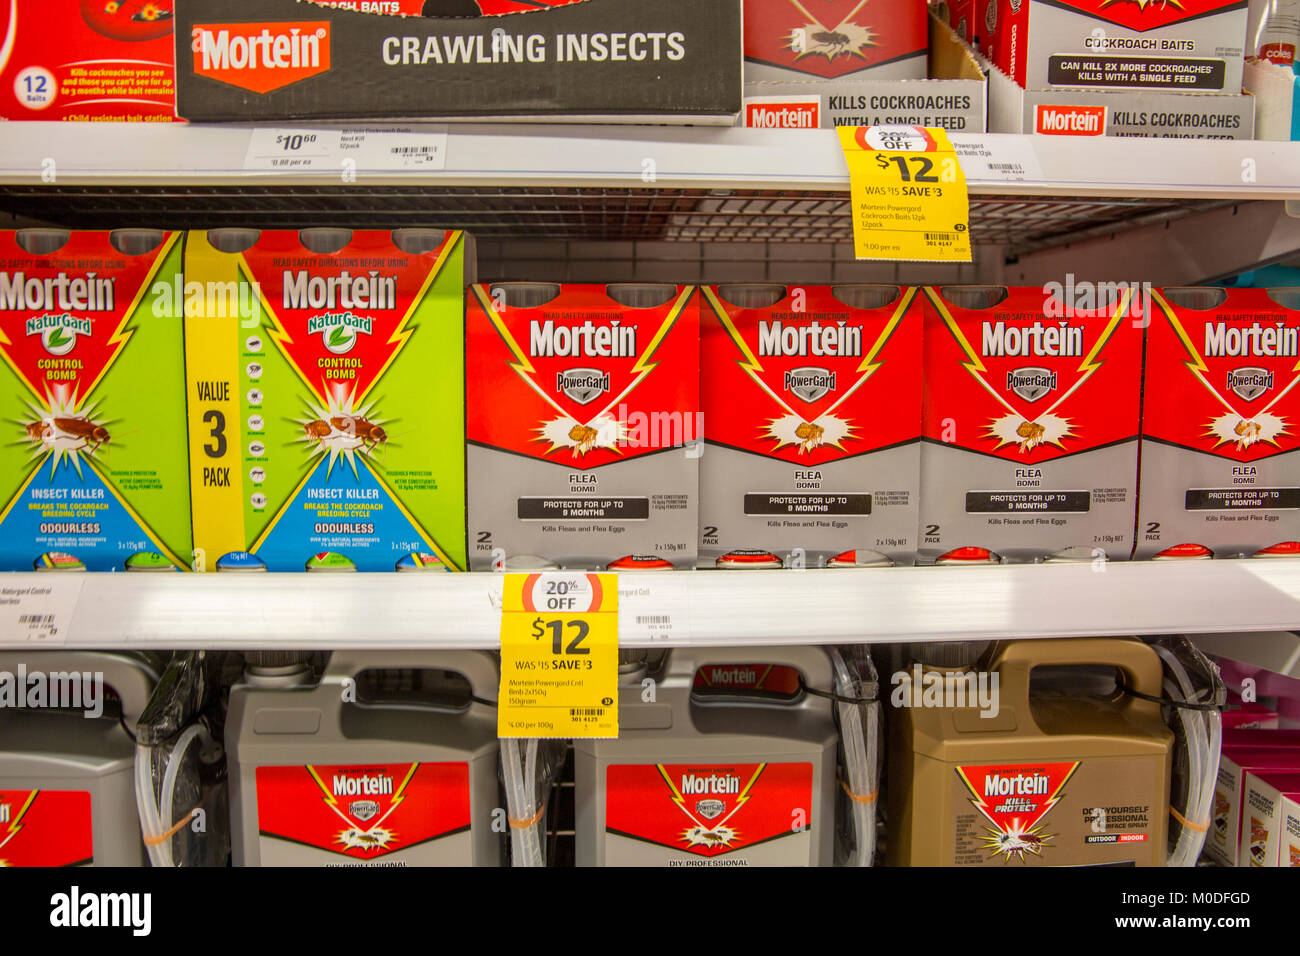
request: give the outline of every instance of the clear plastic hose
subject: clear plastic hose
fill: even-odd
[[[135,779],[137,804],[142,831],[146,838],[155,837],[167,832],[173,825],[173,806],[176,783],[184,755],[192,741],[207,733],[199,723],[186,728],[179,736],[168,757],[162,781],[161,804],[155,794],[153,778],[155,748],[145,745],[137,746],[135,762]],[[155,867],[172,868],[174,864],[170,838],[160,843],[145,841],[151,864]]]
[[[542,815],[539,811],[543,789],[537,775],[538,740],[534,739],[523,740],[524,755],[520,754],[520,739],[501,739],[501,748],[503,777],[507,799],[507,811],[511,821],[510,826],[513,865],[519,867],[545,867],[542,835]],[[531,821],[527,826],[515,825],[520,821]]]
[[[1179,812],[1192,826],[1182,825],[1176,842],[1167,859],[1167,867],[1194,867],[1203,848],[1211,815],[1213,797],[1217,778],[1221,739],[1221,713],[1217,710],[1196,710],[1175,706],[1173,718],[1182,728],[1188,762],[1188,779],[1186,804]],[[1197,684],[1174,648],[1161,642],[1151,644],[1166,666],[1165,693],[1175,702],[1198,702],[1204,700],[1204,694],[1197,691]],[[1218,682],[1206,660],[1207,675],[1212,688]]]
[[[843,784],[848,793],[853,838],[850,851],[842,862],[846,866],[871,866],[874,859],[876,840],[876,811],[879,780],[878,747],[880,715],[879,700],[852,702],[841,700],[836,702],[839,720],[845,779]],[[863,693],[862,676],[854,673],[838,648],[828,647],[834,673],[835,693],[842,698],[857,699],[876,695]]]
[[[140,818],[142,832],[146,838],[161,831],[157,819],[158,812],[153,790],[153,747],[141,745],[136,748],[135,767],[135,783],[138,813]],[[146,841],[146,848],[152,865],[156,867],[164,866],[161,846]]]

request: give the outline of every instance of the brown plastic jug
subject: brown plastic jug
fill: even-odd
[[[1173,736],[1163,721],[1159,703],[1123,692],[1090,694],[1081,690],[1030,697],[1030,675],[1040,667],[1114,667],[1130,690],[1157,698],[1162,692],[1162,664],[1154,651],[1140,640],[1091,638],[1013,641],[991,647],[986,668],[913,668],[895,676],[887,779],[888,839],[886,860],[889,865],[920,866],[1023,865],[1161,865],[1165,862]],[[996,707],[971,699],[981,673],[993,690]]]

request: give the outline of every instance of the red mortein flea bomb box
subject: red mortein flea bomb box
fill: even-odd
[[[1097,558],[1126,559],[1131,551],[1137,478],[1140,383],[1143,331],[1133,288],[1098,297],[1098,289],[1072,283],[1058,289],[981,286],[927,287],[921,465],[920,554],[926,560],[960,547],[988,548],[1011,561],[1038,560],[1067,548],[1082,548]]]
[[[1300,291],[1293,289],[1166,288],[1155,293],[1147,347],[1137,557],[1149,557],[1173,547],[1196,545],[1218,557],[1249,555],[1295,557],[1300,550],[1287,544],[1300,537],[1300,387]]]
[[[473,571],[510,566],[522,556],[540,556],[561,566],[599,569],[628,555],[664,559],[678,568],[694,568],[696,558],[699,457],[699,310],[694,287],[665,284],[588,284],[504,283],[472,286],[466,318],[467,458],[470,566]]]
[[[821,566],[844,552],[859,549],[886,554],[897,563],[913,563],[916,544],[920,418],[921,307],[916,289],[887,285],[794,286],[739,284],[704,288],[701,327],[701,384],[707,447],[700,464],[701,555],[713,559],[742,547],[793,554],[800,548],[808,566]]]

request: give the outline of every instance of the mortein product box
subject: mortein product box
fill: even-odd
[[[1155,0],[977,0],[985,10],[985,29],[991,28],[990,59],[1020,87],[1031,90],[1067,89],[1110,89],[1231,94],[1241,94],[1248,5],[1240,0],[1182,0],[1178,3]]]
[[[428,0],[421,16],[396,16],[290,0],[180,0],[177,9],[177,112],[188,120],[383,119],[409,118],[563,120],[732,125],[741,105],[741,0],[585,0],[544,3],[483,0]]]
[[[700,464],[700,555],[711,560],[740,548],[793,554],[801,549],[808,566],[819,566],[844,551],[863,549],[884,553],[898,563],[913,563],[916,547],[921,387],[922,315],[917,289],[875,285],[805,286],[727,285],[705,288],[701,324],[701,383],[707,446]]]
[[[1136,495],[1143,317],[1140,288],[1072,284],[1045,287],[957,286],[926,288],[924,387],[921,461],[920,552],[927,559],[964,546],[988,549],[1011,561],[1040,560],[1067,548],[1082,548],[1111,559],[1126,559],[1131,552]]]
[[[1300,867],[1300,772],[1282,772],[1271,770],[1247,771],[1242,808],[1240,850],[1237,865],[1260,867]]]
[[[1255,131],[1257,97],[1245,93],[1215,95],[1160,91],[1057,90],[1039,91],[1021,89],[995,70],[989,76],[989,130],[994,132],[1029,133],[1073,138],[1103,136],[1194,139],[1251,139]]]
[[[744,125],[756,128],[831,128],[839,126],[919,125],[965,132],[984,132],[987,97],[985,76],[977,62],[949,27],[935,17],[926,17],[924,3],[903,3],[909,12],[881,27],[882,36],[906,35],[913,19],[920,43],[913,55],[891,60],[884,39],[881,47],[866,46],[857,52],[838,39],[848,34],[837,30],[812,32],[811,36],[824,38],[817,47],[800,55],[790,46],[810,29],[796,25],[807,20],[787,2],[747,0]],[[831,8],[865,22],[874,22],[871,6],[854,8],[851,3]],[[770,6],[790,13],[755,19],[752,8]],[[823,17],[822,4],[810,8]],[[926,38],[929,33],[929,56],[927,72]]]
[[[1300,290],[1188,288],[1157,290],[1147,343],[1138,534],[1135,557],[1149,557],[1174,546],[1187,545],[1219,557],[1248,555],[1300,537],[1300,390],[1294,387],[1300,379]]]
[[[700,440],[699,369],[699,310],[694,287],[673,285],[505,283],[472,287],[468,303],[466,342],[470,567],[487,570],[532,555],[566,567],[599,568],[628,555],[656,556],[679,568],[693,568],[696,558]]]
[[[993,51],[983,50],[975,59],[988,73],[988,129],[997,133],[1030,133],[1073,138],[1099,136],[1196,139],[1251,139],[1256,129],[1256,97],[1237,90],[1231,93],[1211,94],[1162,89],[1024,89],[990,61],[996,59]]]
[[[180,320],[168,293],[181,278],[180,235],[142,230],[68,233],[51,230],[0,232],[0,418],[6,438],[0,442],[0,570],[187,568],[191,560],[188,460],[185,450],[184,375]]]
[[[390,571],[412,555],[435,556],[429,566],[464,570],[463,292],[473,251],[464,233],[433,230],[359,231],[316,229],[302,231],[217,230],[187,234],[185,265],[185,340],[190,468],[197,570],[216,570],[220,561],[247,552],[273,572],[323,568]]]
[[[173,4],[171,0],[18,0],[0,4],[0,120],[174,121]]]
[[[1224,745],[1220,757],[1213,804],[1212,825],[1205,842],[1205,854],[1223,866],[1235,866],[1240,855],[1240,840],[1245,779],[1248,772],[1265,771],[1300,772],[1300,750],[1275,748],[1263,749]]]

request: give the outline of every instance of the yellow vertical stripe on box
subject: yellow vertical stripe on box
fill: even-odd
[[[198,231],[187,234],[185,254],[185,349],[192,525],[196,555],[195,570],[216,571],[216,561],[227,552],[247,550],[244,526],[238,348],[239,316],[226,314],[230,298],[218,294],[224,283],[242,281],[236,256],[222,254],[210,246],[205,233]],[[224,395],[219,398],[210,393],[201,395],[200,389],[209,385],[218,390],[224,384]]]

